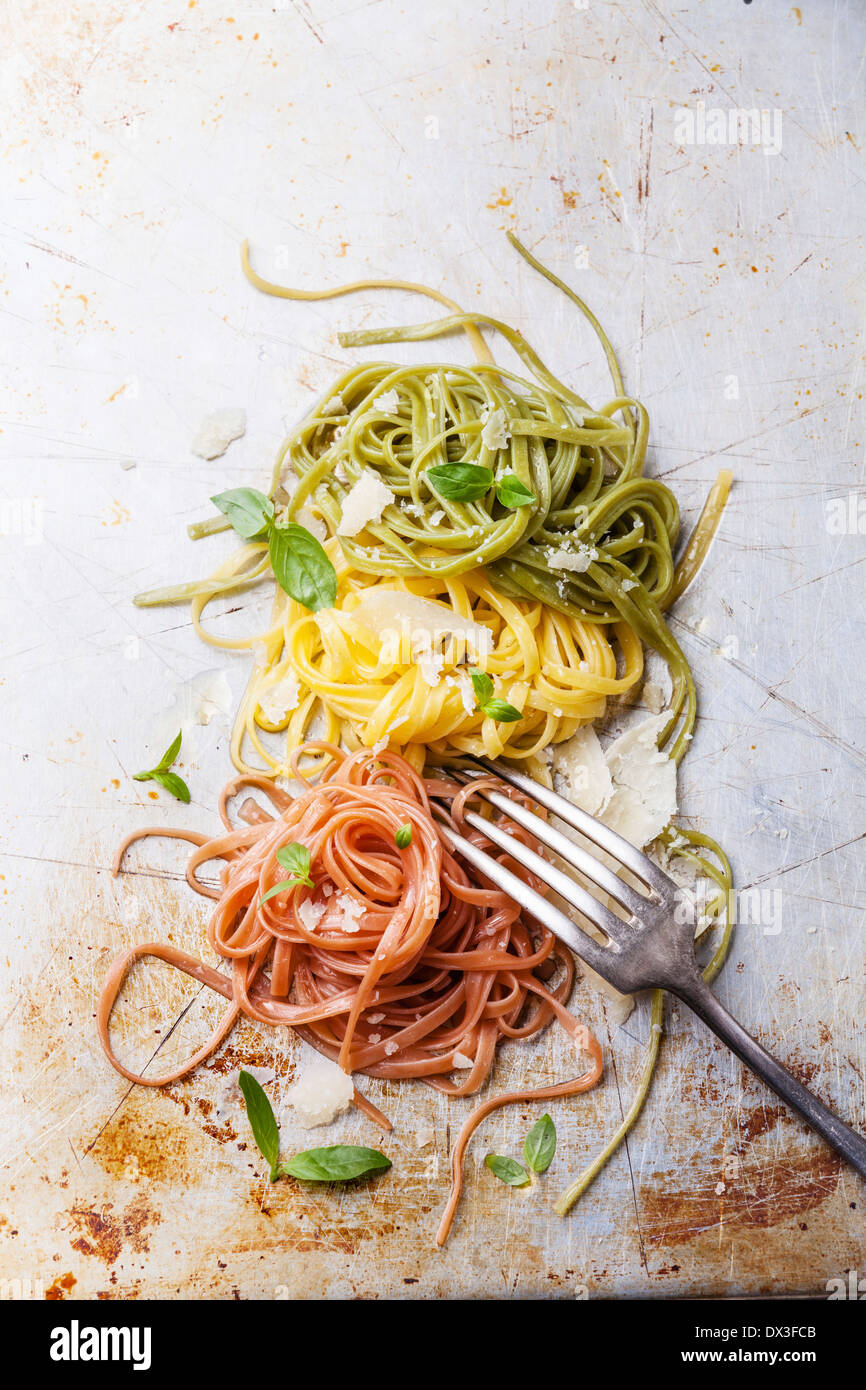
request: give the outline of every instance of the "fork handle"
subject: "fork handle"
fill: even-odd
[[[723,1006],[700,975],[696,975],[687,986],[668,987],[693,1010],[703,1021],[743,1062],[837,1151],[862,1177],[866,1178],[866,1140],[841,1120],[779,1062],[764,1049],[757,1041]]]

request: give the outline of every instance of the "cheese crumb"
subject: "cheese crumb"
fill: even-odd
[[[385,507],[394,501],[394,496],[390,489],[373,472],[365,472],[349,491],[343,503],[341,519],[336,533],[341,536],[353,537],[360,533],[369,523],[379,520]]]
[[[433,1143],[435,1136],[435,1129],[431,1126],[421,1127],[416,1133],[415,1141],[418,1148],[423,1148]]]
[[[656,714],[660,713],[664,706],[664,695],[661,687],[657,682],[650,680],[646,680],[643,686],[643,698],[645,703],[652,713]]]
[[[336,928],[347,933],[357,933],[360,929],[360,919],[365,911],[364,905],[348,893],[340,892],[334,899],[335,908],[339,914],[332,923]]]
[[[303,926],[310,932],[315,931],[326,910],[325,904],[305,897],[299,904],[297,910],[298,916]]]
[[[225,452],[231,442],[244,435],[246,428],[246,412],[240,409],[227,409],[210,414],[202,421],[190,447],[191,452],[202,458],[209,460],[219,457]]]
[[[452,1064],[455,1069],[471,1069],[474,1065],[474,1061],[457,1050],[453,1055]]]
[[[399,407],[399,396],[397,390],[393,388],[374,399],[373,406],[384,413],[396,413]]]
[[[434,688],[440,683],[445,658],[443,653],[437,653],[429,652],[419,657],[417,662],[418,668],[426,684]]]
[[[320,1059],[313,1062],[289,1089],[286,1098],[289,1106],[293,1109],[296,1120],[304,1128],[311,1128],[331,1123],[337,1115],[347,1110],[353,1101],[354,1086],[351,1078],[336,1064],[326,1059]]]
[[[598,549],[579,543],[577,549],[552,551],[547,556],[548,568],[580,573],[587,571],[591,563],[598,558]]]

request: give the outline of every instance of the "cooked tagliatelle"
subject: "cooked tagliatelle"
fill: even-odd
[[[186,831],[167,832],[195,844],[186,875],[194,890],[217,899],[207,934],[212,948],[232,966],[228,976],[168,944],[148,943],[123,952],[108,971],[99,1000],[97,1027],[109,1062],[129,1081],[159,1086],[185,1076],[217,1049],[241,1014],[264,1024],[288,1026],[350,1074],[420,1079],[454,1097],[477,1093],[489,1076],[499,1043],[534,1036],[556,1016],[586,1061],[569,1080],[488,1099],[465,1123],[455,1150],[451,1196],[439,1232],[440,1245],[447,1235],[460,1194],[462,1157],[474,1127],[492,1110],[509,1102],[575,1095],[595,1085],[602,1073],[601,1049],[594,1037],[565,1007],[574,979],[574,958],[544,926],[527,926],[515,901],[483,880],[450,852],[431,812],[434,797],[450,824],[543,892],[545,887],[463,821],[463,803],[478,790],[442,780],[424,780],[396,753],[344,755],[338,748],[319,745],[307,751],[328,753],[331,765],[307,790],[296,752],[291,763],[301,793],[294,798],[259,778],[241,777],[225,789],[220,805],[225,832],[213,838]],[[129,968],[147,956],[165,961],[227,998],[228,1008],[207,1042],[184,1065],[159,1078],[133,1072],[117,1058],[110,1037],[110,1018]],[[228,800],[250,785],[267,791],[274,815],[250,798],[242,805],[240,826],[229,819]],[[280,852],[306,850],[304,881],[287,882]],[[201,883],[196,870],[213,859],[223,860],[219,890]],[[387,1129],[391,1125],[378,1109],[356,1091],[356,1103]],[[117,867],[133,839],[168,833],[157,828],[132,833],[119,850]],[[501,817],[514,837],[531,842],[517,825]]]
[[[379,578],[351,567],[335,538],[325,544],[339,578],[336,607],[312,613],[278,589],[270,629],[244,641],[256,653],[256,666],[236,718],[231,749],[234,763],[241,771],[273,774],[285,769],[292,752],[315,732],[352,749],[393,743],[420,772],[429,754],[475,753],[524,760],[571,736],[580,725],[603,716],[606,697],[627,692],[640,680],[644,664],[641,643],[625,623],[609,627],[582,621],[535,600],[508,598],[478,569],[453,578]],[[506,724],[485,716],[478,706],[468,671],[479,665],[492,676],[499,694],[523,712],[522,720]],[[217,637],[202,621],[208,595],[193,599],[192,616],[202,638],[213,645],[237,647],[241,642]],[[263,734],[284,734],[285,754],[277,758]],[[249,546],[249,560],[255,561],[256,546]]]

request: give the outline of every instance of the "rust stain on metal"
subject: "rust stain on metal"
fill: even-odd
[[[836,1190],[842,1168],[842,1159],[823,1150],[803,1160],[779,1159],[740,1169],[737,1180],[726,1185],[724,1193],[719,1193],[710,1185],[703,1165],[694,1164],[677,1171],[678,1187],[667,1191],[663,1185],[669,1174],[654,1174],[651,1182],[642,1185],[639,1195],[642,1236],[649,1247],[665,1247],[681,1245],[716,1227],[767,1230],[815,1208]]]
[[[163,1219],[152,1207],[144,1195],[133,1199],[121,1212],[114,1216],[113,1203],[107,1202],[99,1210],[90,1208],[85,1204],[75,1204],[68,1213],[69,1228],[81,1232],[71,1243],[72,1248],[84,1256],[97,1258],[110,1265],[116,1262],[125,1248],[137,1253],[147,1253],[149,1249],[149,1227],[159,1223]]]

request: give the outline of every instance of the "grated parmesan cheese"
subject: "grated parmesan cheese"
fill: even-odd
[[[353,1101],[354,1086],[351,1078],[336,1064],[326,1059],[316,1059],[289,1089],[286,1097],[297,1121],[304,1128],[310,1128],[331,1123],[337,1115],[347,1110]]]
[[[341,536],[353,537],[359,534],[369,523],[379,520],[385,507],[394,502],[394,496],[390,489],[373,472],[365,472],[349,491],[343,503],[341,519],[336,533]]]
[[[561,550],[549,552],[547,558],[548,568],[580,573],[587,571],[591,563],[598,558],[598,550],[578,542],[576,550]]]
[[[373,406],[384,413],[396,413],[399,408],[399,396],[397,390],[392,388],[374,399]]]
[[[457,1050],[453,1055],[452,1062],[454,1069],[471,1069],[474,1065],[474,1061]]]

